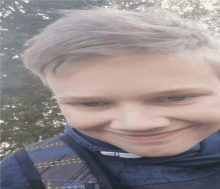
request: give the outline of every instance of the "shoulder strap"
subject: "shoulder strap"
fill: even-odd
[[[45,189],[45,187],[42,181],[39,173],[34,165],[34,164],[30,158],[28,154],[24,148],[22,148],[15,151],[14,155],[20,167],[21,167],[24,174],[30,183],[33,189]]]
[[[87,164],[93,173],[96,177],[99,183],[102,187],[104,189],[112,189],[111,185],[106,175],[105,174],[97,164],[95,161],[86,149],[78,144],[75,140],[66,133],[63,135],[58,137],[66,143],[77,152],[82,159],[84,159]]]
[[[102,189],[112,189],[111,185],[107,177],[92,157],[90,153],[83,147],[78,144],[75,140],[66,133],[58,137],[63,141],[69,146],[74,149],[81,158],[85,160],[86,163],[96,178],[99,184]],[[14,155],[16,159],[24,174],[30,183],[33,189],[45,189],[45,187],[41,179],[41,177],[36,167],[35,167],[33,162],[30,158],[25,148],[22,148],[15,151]],[[90,188],[92,185],[87,184],[85,188]]]

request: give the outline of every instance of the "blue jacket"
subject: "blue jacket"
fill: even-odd
[[[19,161],[19,153],[8,156],[1,162],[1,189],[27,189],[42,188],[37,180],[41,180],[45,188],[50,189],[72,188],[79,189],[105,189],[175,189],[220,189],[220,130],[210,136],[189,150],[179,155],[167,157],[143,157],[131,154],[115,146],[86,135],[71,127],[67,123],[65,132],[67,136],[55,137],[39,142],[24,147],[28,158],[21,156]]]

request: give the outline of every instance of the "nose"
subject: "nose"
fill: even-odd
[[[128,130],[132,132],[133,131],[137,131],[141,132],[142,131],[146,132],[148,131],[166,127],[170,125],[170,123],[169,119],[161,115],[148,111],[142,111],[135,109],[131,110],[133,111],[127,111],[120,115],[118,113],[118,117],[117,121],[112,122],[112,128],[120,130]]]

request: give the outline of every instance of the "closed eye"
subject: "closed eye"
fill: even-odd
[[[176,101],[176,103],[180,102],[184,102],[192,98],[194,96],[173,96],[171,97],[170,97],[159,99],[156,101],[163,102],[170,102],[175,103]],[[72,106],[79,107],[90,107],[105,106],[110,104],[111,103],[103,102],[87,102],[83,103],[71,104]]]
[[[80,106],[93,107],[98,105],[99,104],[104,102],[88,102],[84,103],[79,103],[72,106]]]
[[[193,97],[191,96],[192,97],[188,96],[175,96],[171,97],[163,98],[167,100],[165,101],[174,101],[172,102],[184,101]]]

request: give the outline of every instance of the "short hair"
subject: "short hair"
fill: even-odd
[[[93,7],[88,10],[58,10],[57,13],[64,16],[42,30],[39,34],[28,40],[24,45],[26,48],[22,53],[21,57],[25,67],[38,76],[46,87],[50,87],[47,81],[47,75],[44,69],[48,69],[55,77],[61,65],[80,66],[83,62],[87,62],[91,63],[100,60],[107,60],[118,57],[146,55],[166,53],[187,52],[192,52],[209,64],[215,70],[219,70],[220,60],[220,45],[218,39],[212,34],[198,25],[188,20],[184,20],[177,14],[171,11],[165,10],[158,8],[148,8],[144,11],[132,10],[127,10],[109,9],[101,7]],[[113,53],[121,50],[129,53]],[[217,72],[218,76],[220,76],[220,72]],[[63,67],[60,71],[64,71]]]

